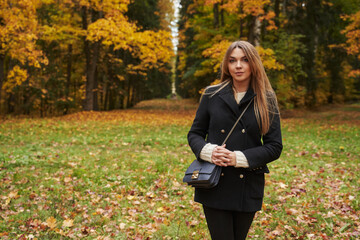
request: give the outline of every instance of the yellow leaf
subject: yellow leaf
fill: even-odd
[[[8,198],[17,198],[18,194],[18,192],[17,191],[13,191],[9,193]]]
[[[72,181],[72,178],[70,177],[65,177],[64,180],[65,183],[68,183]]]
[[[57,224],[56,223],[56,219],[53,217],[49,217],[46,221],[48,227],[52,229],[54,229],[55,228]]]
[[[126,224],[124,223],[120,223],[120,226],[119,226],[121,230],[125,229]]]
[[[65,221],[64,219],[62,226],[65,227],[72,227],[73,225],[73,221],[75,220],[70,219],[66,219]]]

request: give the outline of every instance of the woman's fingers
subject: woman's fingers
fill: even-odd
[[[219,157],[223,157],[230,158],[232,152],[226,149],[225,150],[223,149],[216,149],[213,154],[214,156]]]
[[[218,160],[225,162],[228,162],[230,158],[230,155],[226,154],[219,153],[215,153],[214,155],[213,153],[213,159]]]
[[[215,165],[222,166],[226,167],[227,165],[227,163],[225,163],[222,161],[218,159],[216,160],[213,161],[213,162]]]
[[[223,145],[221,146],[217,146],[214,150],[212,156],[212,160],[214,164],[221,166],[228,166],[228,165],[231,161],[231,153],[233,153],[224,147],[227,145]]]
[[[223,166],[227,166],[230,161],[230,159],[226,157],[213,157],[212,159],[213,163],[217,164],[215,165]]]

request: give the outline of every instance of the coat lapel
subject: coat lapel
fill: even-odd
[[[229,107],[236,116],[240,116],[238,115],[240,114],[238,106],[234,97],[233,91],[230,83],[226,87],[219,92],[219,96]]]
[[[231,84],[228,84],[226,87],[219,92],[219,96],[229,107],[236,116],[239,116],[240,114],[240,109],[242,106],[242,105],[246,103],[256,96],[257,95],[253,92],[252,88],[249,88],[242,100],[241,100],[239,106],[236,102]]]
[[[256,96],[256,95],[253,90],[252,88],[249,88],[242,100],[240,102],[239,106],[241,106],[241,105],[246,103]]]

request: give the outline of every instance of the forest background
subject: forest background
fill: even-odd
[[[172,82],[176,82],[176,91],[182,97],[197,98],[205,86],[218,82],[221,58],[229,43],[238,39],[248,40],[257,47],[282,107],[289,108],[320,105],[358,100],[360,87],[360,0],[354,0],[214,0],[182,0],[178,22],[178,45],[174,46],[171,25],[175,20],[173,0],[61,0],[0,0],[0,111],[4,114],[34,114],[42,116],[65,114],[82,110],[107,110],[128,108],[143,100],[170,96]]]
[[[282,108],[282,131],[284,147],[281,158],[270,165],[271,173],[267,176],[263,208],[257,214],[249,233],[249,239],[359,239],[360,233],[360,169],[360,108],[359,101],[360,79],[360,0],[309,0],[305,1],[279,0],[181,0],[178,18],[174,13],[174,0],[0,0],[0,170],[0,239],[195,239],[210,239],[201,206],[193,201],[193,189],[181,182],[184,173],[194,157],[187,143],[186,134],[192,123],[197,107],[196,103],[204,87],[218,82],[220,58],[230,42],[239,39],[248,40],[257,46]],[[177,99],[151,99],[172,97],[172,84],[176,85]],[[178,19],[178,38],[176,42],[174,31]],[[316,111],[302,109],[306,107],[316,107]]]

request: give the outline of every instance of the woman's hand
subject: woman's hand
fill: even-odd
[[[214,164],[220,166],[225,166],[223,167],[230,166],[235,166],[236,164],[236,154],[233,152],[225,148],[226,147],[225,143],[224,145],[215,147],[215,149],[213,150],[211,159]]]

